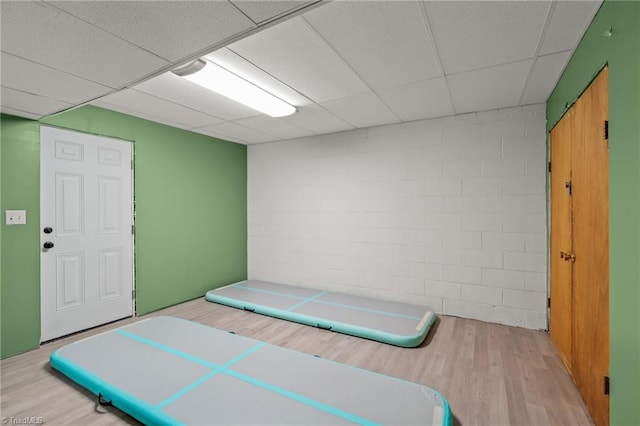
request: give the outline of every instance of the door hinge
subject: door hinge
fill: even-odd
[[[607,140],[609,139],[609,125],[608,120],[605,120],[604,123],[604,139]]]
[[[133,223],[131,226],[131,234],[134,235],[135,235],[135,226]]]
[[[547,308],[550,308],[551,306],[551,300],[549,296],[547,299]]]
[[[133,289],[132,292],[132,300],[135,300],[135,289]]]
[[[548,171],[550,174],[552,170],[551,167],[551,162],[548,162]]]
[[[610,393],[610,381],[609,376],[604,376],[604,393],[605,395],[609,395]]]

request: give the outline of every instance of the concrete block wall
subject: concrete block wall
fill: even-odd
[[[535,105],[384,126],[327,135],[248,146],[248,278],[279,282],[432,306],[439,313],[537,329],[546,329],[547,258],[545,176],[545,105]]]

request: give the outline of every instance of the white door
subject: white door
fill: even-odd
[[[132,229],[133,219],[131,143],[115,139],[41,126],[41,218],[41,342],[133,315],[133,240]]]

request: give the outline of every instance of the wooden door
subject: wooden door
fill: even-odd
[[[608,119],[608,71],[606,67],[551,132],[551,250],[550,254],[551,282],[550,331],[551,337],[576,384],[597,425],[609,425],[609,396],[605,392],[605,379],[608,375],[609,357],[609,259],[608,142],[605,133],[605,123]],[[563,192],[564,181],[569,182],[570,196]]]
[[[572,116],[574,111],[569,111],[561,121],[551,132],[550,138],[551,152],[550,158],[551,162],[550,188],[551,200],[550,226],[551,230],[550,247],[550,270],[551,276],[550,297],[552,301],[549,314],[549,328],[551,337],[568,371],[571,372],[572,348],[572,271],[573,263],[561,253],[572,253],[572,226],[571,179],[571,139],[573,123]]]
[[[572,140],[573,206],[574,213],[573,236],[575,257],[573,283],[573,330],[572,349],[573,355],[572,374],[597,425],[607,425],[609,416],[609,398],[604,392],[604,377],[608,376],[609,356],[609,259],[608,142],[605,138],[604,124],[607,119],[608,106],[607,91],[607,69],[605,68],[581,97],[574,106],[577,126],[580,130]]]

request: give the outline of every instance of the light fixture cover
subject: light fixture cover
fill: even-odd
[[[272,117],[282,117],[290,115],[296,112],[296,108],[256,85],[246,80],[208,60],[199,59],[194,62],[173,71],[177,75],[217,93]]]

